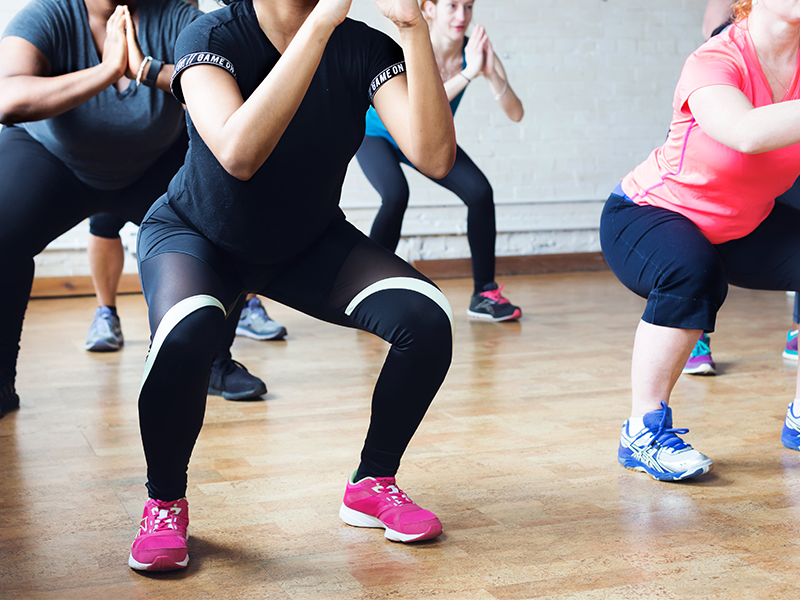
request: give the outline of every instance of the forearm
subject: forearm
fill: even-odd
[[[312,13],[299,30],[275,66],[250,97],[228,117],[223,126],[215,135],[216,143],[210,146],[228,172],[240,179],[249,179],[269,157],[297,111],[316,71],[329,38],[335,27],[329,22],[319,19]]]
[[[524,115],[524,110],[521,102],[512,89],[506,77],[495,71],[490,75],[485,76],[495,99],[510,119],[515,122],[519,122]]]
[[[725,144],[741,152],[751,154],[760,153],[789,146],[800,142],[800,100],[785,102],[781,102],[752,109],[743,118],[732,124],[730,142]]]
[[[735,87],[723,85],[714,85],[701,88],[692,93],[687,101],[693,117],[704,133],[714,140],[736,151],[748,154],[760,153],[800,143],[800,100],[780,102],[755,108],[742,91]]]
[[[98,94],[119,79],[121,75],[101,63],[95,67],[55,77],[24,75],[11,76],[0,79],[0,123],[7,125],[24,122],[35,121],[51,118],[73,109]]]
[[[444,86],[448,102],[452,101],[456,97],[465,90],[470,81],[465,74],[460,73],[445,82],[444,81]]]
[[[431,46],[427,24],[423,21],[412,26],[399,28],[400,40],[404,52],[407,69],[407,77],[409,116],[408,120],[410,149],[406,155],[413,164],[423,173],[435,178],[441,178],[449,171],[455,160],[455,135],[452,118],[447,96],[443,87]]]

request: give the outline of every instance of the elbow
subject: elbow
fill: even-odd
[[[418,167],[423,174],[433,179],[442,179],[448,174],[455,164],[456,154],[456,148],[454,143],[451,148],[448,148],[425,162],[424,169]]]
[[[774,148],[766,146],[761,140],[753,138],[744,138],[739,140],[732,145],[732,148],[737,151],[744,154],[757,154],[765,152]]]
[[[223,167],[228,174],[241,181],[247,181],[251,179],[255,173],[257,169],[250,169],[245,166],[235,165],[227,165],[223,163],[222,164]]]
[[[257,165],[253,162],[235,151],[223,152],[217,158],[220,164],[227,173],[233,177],[241,181],[247,181],[253,177],[261,165]]]
[[[0,104],[0,123],[4,126],[8,126],[17,124],[23,122],[25,120],[20,113],[7,106]]]

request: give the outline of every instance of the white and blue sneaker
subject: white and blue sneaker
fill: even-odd
[[[781,441],[784,446],[793,450],[800,450],[800,416],[796,416],[793,411],[794,401],[788,405],[787,412],[781,436]]]
[[[252,298],[245,304],[240,315],[236,330],[236,335],[246,337],[260,341],[273,340],[282,340],[287,334],[286,328],[279,323],[271,319],[258,298]]]
[[[623,467],[631,470],[648,473],[655,479],[661,481],[677,481],[704,474],[711,470],[712,462],[710,458],[695,450],[676,434],[686,434],[689,430],[672,428],[672,410],[662,401],[662,408],[645,414],[643,418],[644,428],[635,432],[630,431],[630,421],[623,423],[618,454],[618,460]]]

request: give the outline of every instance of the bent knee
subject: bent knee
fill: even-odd
[[[452,310],[448,301],[439,289],[429,282],[418,278],[396,277],[378,281],[369,286],[354,298],[344,312],[353,318],[362,326],[394,345],[404,345],[424,340],[428,343],[442,344],[451,349],[453,340],[454,320]]]

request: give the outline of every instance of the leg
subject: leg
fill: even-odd
[[[463,150],[458,146],[455,165],[445,178],[434,181],[457,195],[468,208],[467,227],[467,235],[471,253],[474,285],[473,295],[467,313],[471,318],[495,322],[517,320],[523,315],[520,308],[510,303],[502,294],[502,287],[495,284],[495,253],[496,233],[495,210],[492,188],[486,177]]]
[[[495,282],[495,253],[496,231],[495,206],[493,199],[493,190],[490,183],[482,172],[462,149],[458,146],[456,161],[450,172],[443,178],[434,181],[457,195],[468,208],[467,233],[472,257],[475,294],[482,292],[487,284]]]
[[[245,296],[243,295],[230,312],[226,320],[224,330],[212,368],[207,393],[211,395],[221,396],[227,400],[238,401],[259,398],[268,392],[266,384],[259,378],[249,373],[245,366],[232,359],[231,349],[238,327],[239,319],[245,304]]]
[[[716,247],[725,265],[728,279],[733,285],[754,289],[794,290],[800,288],[800,240],[797,235],[797,229],[800,225],[800,210],[784,203],[776,203],[772,212],[751,234],[740,239],[731,241]],[[800,399],[800,371],[798,371],[796,397]]]
[[[798,361],[798,331],[800,328],[800,296],[795,289],[795,295],[792,326],[787,335],[787,340],[782,355],[786,360]],[[800,210],[800,177],[789,190],[776,199],[776,202],[781,202],[794,208]]]
[[[173,176],[183,164],[188,146],[188,137],[185,133],[174,143],[144,175],[121,194],[114,211],[116,215],[125,221],[140,223],[153,204],[166,190]],[[230,348],[234,340],[238,311],[226,322],[224,338],[212,374],[212,385],[207,390],[209,394],[220,395],[229,400],[242,400],[259,397],[267,392],[266,385],[261,379],[249,373],[245,367],[232,359]],[[184,224],[178,219],[173,225],[178,226]]]
[[[682,357],[688,357],[703,330],[693,329],[681,329],[650,324],[643,320],[639,322],[635,338],[631,373],[633,402],[631,416],[641,418],[647,413],[661,408],[661,401],[668,403],[672,390],[677,382],[685,362]]]
[[[98,201],[96,193],[78,180],[66,166],[19,127],[6,127],[0,133],[0,181],[4,182],[0,198],[0,278],[3,282],[4,290],[0,306],[3,317],[0,321],[0,414],[17,406],[19,402],[14,386],[21,330],[33,279],[34,266],[33,259],[47,244],[91,214]]]
[[[391,494],[389,486],[395,486],[394,477],[406,448],[440,386],[449,367],[452,351],[452,315],[446,299],[434,285],[401,259],[366,238],[347,223],[332,226],[319,243],[266,287],[262,293],[280,302],[327,321],[372,332],[392,344],[373,393],[371,421],[361,456],[361,463],[351,479],[345,499],[345,507],[372,517],[361,521],[342,515],[350,524],[385,527],[390,540],[411,541],[433,537],[441,533],[441,525],[432,514],[417,507],[376,517],[373,513],[381,504],[357,482],[372,477]],[[408,505],[405,495],[399,505]]]
[[[702,332],[713,330],[717,312],[727,293],[724,265],[714,247],[689,219],[668,210],[638,205],[613,193],[602,212],[600,237],[604,255],[614,274],[630,289],[648,301],[637,332],[632,361],[632,415],[623,425],[618,460],[624,467],[649,473],[656,479],[669,480],[683,479],[707,472],[712,461],[674,435],[684,430],[673,430],[669,397],[694,344]]]
[[[98,305],[93,322],[87,332],[85,349],[89,351],[118,351],[124,343],[119,317],[116,310],[116,295],[124,264],[124,250],[118,233],[127,221],[112,214],[102,213],[91,216],[87,251],[94,288],[98,299]]]
[[[131,549],[129,564],[132,568],[144,570],[168,570],[185,567],[188,563],[187,542],[188,510],[186,495],[188,463],[203,422],[210,368],[224,332],[226,310],[234,306],[238,293],[232,268],[212,244],[187,227],[162,202],[140,229],[138,248],[143,291],[148,305],[152,337],[151,347],[146,361],[139,399],[140,426],[147,465],[147,486],[150,498],[145,505],[141,529]]]
[[[124,225],[125,221],[111,214],[104,213],[95,215],[90,218],[90,230],[87,249],[93,283],[97,297],[99,306],[115,307],[118,285],[122,274],[124,263],[124,250],[118,233]]]
[[[366,177],[381,197],[381,205],[370,232],[370,238],[385,248],[393,252],[396,248],[400,239],[403,217],[408,204],[409,194],[408,183],[402,171],[396,150],[387,139],[366,135],[356,157]]]

